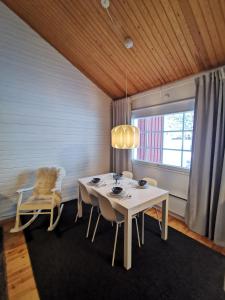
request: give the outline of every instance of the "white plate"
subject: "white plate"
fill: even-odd
[[[97,183],[95,183],[91,181],[86,184],[93,186],[97,186],[103,183],[102,182],[101,180]]]
[[[135,187],[138,189],[148,189],[149,187],[149,185],[147,184],[143,186],[139,186],[139,185]]]
[[[119,194],[114,194],[113,192],[109,192],[108,194],[110,197],[123,198],[125,196],[126,192],[124,190]]]

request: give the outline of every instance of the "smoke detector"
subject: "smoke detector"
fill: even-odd
[[[110,4],[110,0],[101,0],[101,4],[103,8],[108,9]]]
[[[133,48],[134,42],[133,44],[133,40],[129,37],[127,37],[124,41],[124,46],[128,49]]]

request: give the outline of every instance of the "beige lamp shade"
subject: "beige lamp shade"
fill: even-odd
[[[139,128],[136,127],[131,125],[121,125],[114,127],[111,132],[112,146],[113,148],[122,149],[131,149],[136,148],[139,146],[140,142],[140,132]]]

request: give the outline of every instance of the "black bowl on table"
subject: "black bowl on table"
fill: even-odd
[[[120,194],[123,190],[123,188],[119,187],[113,187],[112,189],[112,193],[115,194]]]
[[[147,181],[142,179],[143,180],[139,180],[138,183],[139,186],[144,187],[147,183]]]
[[[101,179],[99,178],[94,178],[90,181],[95,184],[99,183]]]

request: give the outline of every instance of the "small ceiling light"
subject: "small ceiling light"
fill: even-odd
[[[130,37],[127,37],[124,41],[124,46],[128,49],[134,48],[133,47],[134,44],[133,41]]]
[[[108,9],[110,5],[110,1],[108,0],[101,0],[101,4],[103,8]]]

